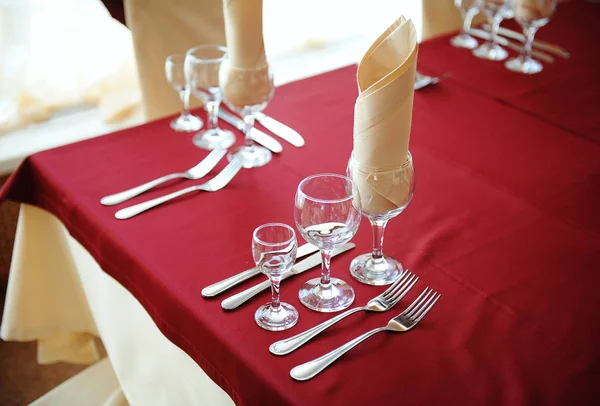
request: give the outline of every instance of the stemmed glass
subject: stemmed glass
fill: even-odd
[[[488,40],[473,51],[474,55],[479,58],[493,60],[497,61],[505,59],[508,55],[507,51],[498,44],[497,41],[500,24],[504,18],[512,17],[511,9],[508,4],[508,0],[477,0],[478,7],[485,13],[492,28],[489,41]]]
[[[519,57],[507,61],[505,65],[509,70],[529,74],[533,74],[538,73],[543,70],[542,64],[531,57],[532,45],[537,30],[548,23],[556,8],[557,0],[510,0],[517,21],[521,26],[526,39],[523,49]]]
[[[288,329],[296,324],[298,320],[298,311],[291,305],[280,301],[280,283],[282,279],[291,269],[296,259],[297,247],[297,239],[293,228],[285,224],[279,223],[268,223],[256,228],[253,234],[252,247],[253,258],[257,266],[271,281],[272,293],[272,301],[258,308],[255,313],[255,319],[258,325],[267,330],[276,331]]]
[[[190,89],[184,73],[185,54],[177,54],[166,57],[165,68],[166,78],[171,87],[178,92],[183,105],[183,110],[179,117],[171,121],[170,126],[173,130],[180,132],[191,132],[199,130],[203,126],[203,121],[198,117],[190,113],[189,109]]]
[[[415,176],[412,157],[409,151],[407,160],[402,166],[381,170],[362,166],[351,156],[347,169],[348,175],[357,184],[362,202],[362,214],[370,220],[373,231],[373,248],[372,253],[363,254],[357,257],[351,262],[350,269],[351,275],[360,282],[371,285],[387,285],[393,283],[403,272],[403,268],[400,262],[383,254],[383,245],[385,228],[389,220],[402,212],[408,205],[413,197],[415,184]]]
[[[202,102],[208,114],[207,125],[206,129],[197,133],[192,140],[195,145],[203,149],[212,150],[219,146],[227,148],[231,146],[235,143],[235,136],[231,131],[222,129],[218,127],[218,112],[222,97],[222,93],[219,84],[219,69],[227,49],[218,45],[202,45],[189,50],[186,55],[184,72],[188,83],[194,96]]]
[[[229,160],[240,154],[243,167],[248,168],[264,166],[271,161],[271,153],[268,149],[254,144],[251,134],[255,119],[255,114],[264,110],[273,96],[274,92],[273,75],[268,64],[262,67],[253,69],[232,66],[230,59],[226,54],[221,64],[220,73],[220,83],[226,105],[235,112],[242,116],[244,123],[245,145],[232,149],[228,156]]]
[[[456,36],[451,38],[450,43],[455,47],[470,49],[476,48],[478,44],[477,40],[470,35],[469,32],[473,18],[479,13],[479,8],[476,0],[454,0],[455,5],[460,11],[463,22],[461,32]]]
[[[313,310],[323,312],[334,312],[345,308],[351,305],[355,297],[353,288],[343,280],[330,277],[330,265],[332,252],[336,247],[349,242],[356,233],[360,224],[361,214],[360,200],[357,186],[351,179],[345,176],[334,174],[317,174],[306,178],[300,182],[296,193],[294,215],[297,227],[304,239],[320,248],[322,259],[322,268],[321,277],[309,280],[300,288],[299,297],[302,304]]]

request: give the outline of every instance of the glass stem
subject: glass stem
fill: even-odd
[[[529,28],[524,28],[524,32],[526,39],[523,49],[521,54],[524,59],[527,60],[531,58],[532,46],[533,42],[537,29],[533,27],[527,27]]]
[[[179,93],[181,101],[182,101],[183,107],[182,115],[186,116],[190,114],[189,109],[190,109],[189,105],[190,99],[190,90],[187,86],[183,88],[182,88]]]
[[[498,12],[494,17],[492,23],[491,38],[490,40],[493,47],[497,44],[497,38],[500,25],[503,19],[502,15]]]
[[[250,135],[250,133],[254,125],[254,123],[255,119],[253,114],[247,114],[245,115],[244,116],[244,122],[245,146],[250,147],[254,146],[253,145],[253,141]]]
[[[272,297],[271,308],[274,310],[279,310],[280,306],[280,290],[281,276],[271,276],[271,285]]]
[[[371,220],[372,227],[373,231],[373,248],[372,255],[373,259],[377,260],[383,258],[383,252],[384,234],[385,230],[388,220]]]
[[[208,114],[207,126],[206,130],[209,131],[218,128],[218,112],[220,104],[220,101],[210,101],[205,104]]]
[[[330,283],[330,264],[333,250],[321,250],[322,264],[322,272],[320,284],[323,286],[328,286]]]
[[[468,35],[474,16],[476,15],[478,11],[477,10],[469,9],[469,10],[465,12],[465,11],[461,9],[461,13],[463,18],[463,23],[462,30],[463,34],[464,34]]]

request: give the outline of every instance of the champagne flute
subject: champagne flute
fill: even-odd
[[[479,13],[479,9],[477,0],[454,0],[455,5],[460,11],[463,23],[459,34],[451,38],[450,43],[455,47],[470,49],[476,48],[478,44],[477,40],[470,35],[469,32],[473,18]]]
[[[171,121],[170,126],[173,130],[180,132],[192,132],[197,131],[203,126],[203,121],[198,117],[190,113],[189,108],[190,88],[186,80],[184,72],[185,54],[176,54],[166,57],[165,70],[167,80],[171,87],[178,92],[183,105],[183,109],[179,117]]]
[[[243,167],[248,168],[264,166],[271,161],[272,155],[268,149],[254,144],[251,134],[255,119],[255,114],[265,109],[274,94],[273,74],[268,63],[259,68],[244,68],[233,66],[227,53],[221,64],[219,78],[224,100],[227,106],[241,116],[244,122],[245,145],[232,149],[228,156],[229,161],[236,156],[241,157]]]
[[[361,215],[360,200],[356,184],[348,177],[335,174],[317,174],[306,178],[300,182],[296,193],[294,215],[297,227],[304,239],[320,248],[322,259],[322,270],[321,277],[309,280],[300,288],[299,297],[302,304],[313,310],[323,312],[332,312],[344,309],[351,305],[355,297],[353,288],[343,280],[330,277],[330,266],[332,251],[337,247],[349,242],[356,233],[360,223]]]
[[[297,249],[297,239],[293,228],[285,224],[279,223],[269,223],[260,226],[253,232],[252,247],[253,258],[257,266],[271,281],[272,293],[272,301],[258,308],[255,313],[255,320],[258,325],[266,330],[275,331],[285,330],[295,325],[298,320],[298,312],[292,305],[280,301],[280,284],[282,279],[291,269],[296,259]]]
[[[509,0],[512,6],[515,14],[515,18],[523,30],[526,40],[520,56],[508,61],[504,65],[511,71],[529,74],[533,74],[541,72],[543,68],[542,64],[531,57],[532,47],[535,35],[538,29],[544,26],[548,23],[556,8],[557,0]]]
[[[202,45],[189,50],[186,55],[184,72],[193,95],[201,101],[208,112],[207,126],[204,130],[199,132],[193,137],[192,142],[200,148],[212,150],[219,146],[227,148],[231,146],[235,143],[235,135],[230,131],[219,128],[218,123],[218,112],[222,97],[222,93],[219,84],[219,71],[223,58],[227,51],[227,48],[217,45]]]
[[[474,50],[473,53],[476,57],[497,61],[505,59],[508,55],[507,51],[498,44],[497,41],[500,24],[504,18],[512,17],[512,12],[507,0],[477,0],[477,4],[481,10],[485,13],[488,19],[489,23],[492,27],[490,39]]]

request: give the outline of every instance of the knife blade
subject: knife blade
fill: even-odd
[[[267,134],[255,128],[252,128],[250,136],[253,140],[275,153],[280,153],[283,149],[282,145],[274,138]],[[223,109],[219,109],[218,116],[225,121],[234,126],[244,134],[245,125],[243,120],[226,111]]]
[[[202,297],[213,297],[250,278],[261,273],[257,266],[255,267],[208,286],[201,290]],[[316,246],[307,243],[297,248],[297,258],[301,258],[319,250]]]
[[[517,52],[521,52],[523,48],[516,44],[501,36],[497,36],[497,42],[501,45],[513,50]],[[554,58],[550,55],[540,51],[532,50],[531,55],[538,59],[548,63],[554,63]],[[469,33],[476,37],[487,40],[491,39],[491,34],[486,31],[480,29],[472,28],[469,31]]]
[[[566,59],[570,58],[570,53],[562,47],[540,40],[534,40],[532,44],[535,47],[541,50],[544,50]],[[526,40],[525,36],[520,33],[503,27],[499,27],[499,34],[506,37],[523,42]],[[491,25],[486,24],[482,27],[487,31],[491,31]]]
[[[261,112],[255,114],[256,120],[267,129],[273,133],[291,144],[296,147],[300,147],[304,146],[305,142],[302,136],[298,132],[286,125],[268,116]]]
[[[224,310],[233,310],[253,297],[264,290],[270,288],[271,284],[269,280],[263,282],[243,291],[228,298],[222,301],[221,305]],[[320,264],[321,262],[321,256],[320,252],[314,254],[297,264],[293,266],[291,272],[284,276],[284,280],[293,275],[298,275]],[[354,248],[355,244],[351,243],[347,243],[333,250],[332,257],[340,254]]]

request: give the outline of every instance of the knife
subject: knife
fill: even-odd
[[[275,153],[280,153],[283,149],[282,145],[274,138],[267,134],[255,128],[252,128],[250,136],[253,140]],[[219,109],[218,116],[225,121],[234,126],[244,134],[245,124],[243,120],[226,111],[223,109]]]
[[[563,48],[557,45],[551,44],[547,42],[539,40],[534,40],[532,44],[535,47],[541,50],[544,50],[553,53],[558,56],[562,57],[566,59],[570,58],[570,53]],[[518,32],[503,27],[499,27],[499,34],[508,38],[520,41],[521,42],[525,42],[526,39],[524,35]],[[487,24],[482,27],[487,31],[491,31],[491,26]]]
[[[298,132],[286,125],[268,116],[261,112],[255,113],[256,120],[267,129],[273,133],[291,144],[296,147],[300,147],[304,146],[305,142],[302,136]]]
[[[233,310],[262,291],[270,288],[271,284],[270,279],[263,282],[243,291],[228,298],[222,301],[221,305],[224,310]],[[320,264],[321,262],[321,256],[320,252],[314,254],[297,264],[293,266],[292,270],[282,279],[286,279],[291,276],[300,274]],[[333,250],[332,257],[354,248],[355,244],[351,243],[347,243]]]
[[[517,52],[521,52],[523,48],[503,37],[497,35],[497,40],[499,44],[513,50]],[[538,59],[548,63],[554,63],[554,58],[550,55],[540,51],[532,50],[531,55]],[[474,36],[487,40],[491,39],[491,34],[486,31],[480,29],[472,28],[468,32]]]
[[[203,297],[213,297],[250,278],[261,273],[258,267],[254,267],[238,274],[204,288],[201,293]],[[315,252],[319,249],[311,244],[305,244],[297,248],[297,258],[300,258]]]

